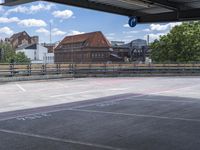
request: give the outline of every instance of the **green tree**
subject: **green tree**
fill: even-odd
[[[183,23],[183,24],[179,26],[175,26],[167,35],[161,36],[159,40],[154,41],[151,45],[151,57],[154,62],[183,62],[200,61],[200,22],[190,22],[188,23]]]
[[[10,63],[12,59],[13,60],[15,56],[15,51],[10,44],[6,43],[2,43],[4,42],[0,43],[0,48],[2,51],[2,57],[1,62],[6,63]]]
[[[25,52],[18,52],[17,54],[16,52],[14,59],[15,63],[30,63],[30,59],[23,53]]]
[[[0,44],[0,48],[2,52],[2,58],[0,60],[1,63],[30,63],[30,59],[28,58],[27,57],[23,52],[16,53],[15,51],[9,43],[1,42]]]

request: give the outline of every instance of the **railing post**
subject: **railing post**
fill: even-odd
[[[60,65],[61,64],[56,64],[56,72],[57,74],[61,74]]]
[[[31,64],[28,64],[27,67],[27,75],[30,76],[31,76]]]
[[[14,64],[12,62],[9,66],[10,74],[11,72],[11,77],[15,76],[14,75]]]
[[[46,75],[46,64],[43,64],[42,67],[42,75]]]
[[[104,63],[104,76],[106,73],[106,63]]]

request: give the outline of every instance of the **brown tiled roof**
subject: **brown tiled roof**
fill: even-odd
[[[66,37],[61,41],[56,49],[60,47],[60,46],[64,44],[79,43],[84,43],[83,47],[89,47],[110,48],[111,46],[111,45],[104,35],[103,36],[102,32],[98,31],[96,32],[94,32],[82,34],[72,36],[68,36]]]

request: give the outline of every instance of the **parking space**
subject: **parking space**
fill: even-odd
[[[0,85],[0,112],[12,111],[17,110],[33,108],[60,104],[67,103],[83,101],[87,100],[116,95],[131,93],[140,94],[155,95],[180,97],[195,98],[199,98],[200,96],[199,92],[200,88],[200,79],[197,77],[164,77],[162,78],[156,77],[144,78],[91,78],[75,79],[71,80],[67,79],[58,80],[40,81],[18,82],[14,82]]]
[[[196,78],[180,78],[98,78],[67,80],[38,81],[34,82],[22,82],[5,84],[0,86],[2,95],[0,119],[0,149],[13,150],[13,149],[28,150],[41,150],[45,149],[52,150],[135,150],[167,150],[171,149],[176,150],[197,150],[200,146],[200,101],[198,92],[200,89],[200,79]],[[6,91],[13,92],[10,94],[6,95]]]
[[[200,138],[200,115],[200,100],[196,99],[176,97],[129,94],[123,95],[108,97],[82,102],[78,102],[71,104],[65,104],[55,107],[53,106],[41,108],[36,111],[32,110],[32,113],[24,115],[20,111],[16,111],[15,114],[21,114],[10,119],[9,115],[0,120],[0,149],[8,149],[19,148],[22,150],[28,149],[41,150],[47,145],[47,149],[51,150],[55,149],[62,150],[62,149],[83,150],[97,149],[104,150],[131,150],[135,149],[140,150],[156,150],[154,149],[165,150],[171,149],[180,150],[197,149],[200,145],[199,136]]]

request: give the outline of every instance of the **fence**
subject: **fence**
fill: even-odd
[[[200,75],[200,64],[0,64],[0,77],[12,77],[25,76],[29,76],[42,75],[40,76],[49,75],[70,74],[71,74],[75,77],[94,76],[124,76],[153,75]]]

